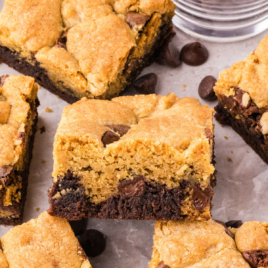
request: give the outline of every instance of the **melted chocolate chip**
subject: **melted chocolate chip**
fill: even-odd
[[[145,191],[146,186],[145,184],[145,180],[143,176],[134,176],[133,180],[126,180],[120,181],[119,185],[118,186],[118,192],[120,196],[125,197],[138,197],[143,195]]]
[[[206,136],[209,140],[213,140],[213,134],[211,130],[212,129],[206,128],[205,129],[205,134]]]
[[[201,65],[206,62],[209,56],[208,50],[207,50],[205,46],[198,42],[195,42],[193,43],[186,44],[182,49],[181,52],[181,60],[185,63],[192,66],[197,66]]]
[[[5,80],[10,76],[8,75],[2,75],[4,76],[0,76],[0,87],[2,87],[5,82]]]
[[[24,142],[25,144],[26,137],[26,133],[24,132],[19,132],[17,139],[21,140],[23,144]]]
[[[119,140],[120,138],[121,137],[112,131],[106,131],[102,137],[102,142],[105,148],[107,145]]]
[[[166,42],[162,47],[161,51],[160,52],[157,56],[155,61],[159,64],[161,65],[165,65],[175,68],[181,65],[180,53],[179,49],[169,42],[168,43]]]
[[[88,219],[86,218],[83,219],[78,221],[69,221],[69,223],[75,235],[76,236],[77,236],[86,231],[87,227]]]
[[[157,82],[157,75],[153,73],[149,73],[141,77],[135,81],[133,82],[133,86],[135,90],[142,94],[151,94],[155,93],[155,90]]]
[[[60,37],[56,39],[56,45],[54,46],[59,47],[65,49],[67,49],[66,45],[67,41],[67,37],[68,31],[72,28],[68,28]]]
[[[193,188],[192,196],[194,203],[195,208],[200,211],[203,211],[206,206],[210,204],[211,198],[213,194],[213,191],[211,187],[207,187],[206,189],[202,190],[200,186],[197,184],[195,184]]]
[[[229,230],[224,222],[217,220],[215,220],[216,222],[224,226],[226,234],[227,234],[232,238],[234,239],[234,236],[230,230]]]
[[[236,228],[240,228],[243,224],[244,223],[240,220],[232,220],[227,222],[224,224],[228,227]]]
[[[6,177],[10,175],[13,169],[13,167],[11,166],[5,165],[7,166],[4,166],[0,167],[0,178],[2,178]]]
[[[244,251],[242,254],[244,258],[251,266],[255,268],[260,267],[266,267],[268,264],[268,250],[251,250],[247,251]]]
[[[92,229],[90,229],[86,231],[78,238],[81,245],[83,249],[88,257],[95,257],[101,254],[105,250],[106,244],[106,236],[105,236],[100,232],[96,230]]]
[[[126,17],[126,21],[129,25],[132,28],[136,26],[144,26],[150,18],[151,17],[143,14],[142,14],[134,12],[130,12],[128,13],[127,13]]]
[[[125,135],[130,129],[130,127],[126,125],[105,125],[108,127],[113,130],[113,131],[118,133],[120,136],[121,137]]]
[[[165,265],[163,261],[161,261],[156,268],[171,268],[167,265]]]
[[[216,100],[217,98],[215,94],[214,89],[213,89],[217,80],[216,79],[215,77],[211,76],[206,76],[201,82],[199,85],[198,92],[200,97],[205,100],[212,101]]]

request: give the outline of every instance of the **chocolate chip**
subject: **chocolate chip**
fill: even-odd
[[[95,257],[99,255],[105,250],[106,244],[106,236],[105,236],[100,232],[96,230],[92,229],[90,229],[86,231],[78,238],[81,245],[83,249],[88,257]]]
[[[247,262],[251,265],[251,267],[257,268],[258,267],[266,267],[268,264],[268,250],[250,250],[248,251],[244,251],[242,254],[242,255]]]
[[[0,76],[0,87],[2,87],[5,82],[5,80],[10,76],[8,75],[2,75],[4,76]]]
[[[71,27],[69,28],[65,31],[63,32],[61,36],[56,39],[56,45],[54,46],[59,47],[65,49],[67,49],[66,45],[67,41],[67,35],[69,31],[71,28]]]
[[[159,64],[161,65],[165,65],[175,68],[181,65],[180,52],[178,48],[174,46],[171,42],[166,42],[162,47],[160,52],[157,56],[155,61]]]
[[[134,89],[140,93],[145,94],[151,94],[155,93],[155,89],[157,82],[157,75],[153,73],[149,73],[141,77],[135,81],[134,81],[133,85]]]
[[[171,268],[167,265],[165,265],[163,261],[161,261],[156,268]]]
[[[230,230],[229,230],[224,222],[217,220],[215,220],[215,221],[223,226],[224,226],[226,234],[227,234],[232,238],[234,239],[234,236]]]
[[[206,206],[210,204],[211,198],[213,194],[213,191],[211,187],[207,187],[206,189],[202,190],[200,186],[201,185],[195,184],[193,188],[192,196],[194,203],[195,208],[200,211],[203,211]]]
[[[118,186],[118,192],[121,196],[126,197],[136,197],[141,196],[144,194],[146,186],[145,184],[145,180],[143,176],[134,176],[133,180],[126,180],[120,181],[119,185]]]
[[[77,236],[86,231],[87,227],[88,219],[86,218],[83,219],[78,221],[69,221],[69,223],[72,229],[75,234],[75,236]]]
[[[114,131],[115,132],[117,132],[120,136],[121,137],[127,133],[130,129],[130,127],[126,125],[105,125]]]
[[[212,129],[206,128],[205,129],[205,134],[206,136],[209,140],[213,140],[213,134],[211,130]]]
[[[182,49],[181,52],[181,60],[185,63],[192,66],[197,66],[201,65],[206,62],[209,56],[208,50],[207,50],[205,46],[198,42],[195,42],[193,43],[186,44]]]
[[[227,222],[224,224],[228,227],[236,228],[240,228],[243,224],[244,223],[240,220],[232,220]]]
[[[4,166],[1,166],[0,169],[0,178],[6,177],[10,175],[13,169],[13,167],[8,165]]]
[[[102,137],[102,142],[105,148],[107,145],[119,140],[120,138],[121,137],[112,131],[106,131]]]
[[[198,91],[200,97],[205,100],[212,101],[216,100],[217,98],[215,94],[214,89],[213,89],[217,80],[216,79],[215,77],[211,76],[207,76],[200,82],[199,86]]]
[[[19,132],[18,135],[17,139],[21,140],[23,144],[24,142],[25,144],[26,137],[26,133],[24,132]]]
[[[42,134],[46,131],[45,126],[44,126],[40,128],[40,134]]]
[[[144,26],[150,18],[151,17],[147,15],[134,12],[131,12],[127,13],[126,17],[126,21],[129,25],[132,28],[136,26]]]

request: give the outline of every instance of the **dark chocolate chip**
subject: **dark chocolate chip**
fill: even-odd
[[[72,229],[75,234],[75,236],[77,236],[86,231],[87,227],[88,219],[86,218],[83,219],[78,221],[69,221],[69,223]]]
[[[205,46],[198,42],[193,42],[195,43],[191,43],[187,44],[182,48],[181,53],[181,60],[185,63],[192,66],[198,66],[204,64],[207,60],[209,56],[209,54],[207,49]]]
[[[119,140],[120,138],[121,137],[112,131],[106,131],[102,137],[102,142],[105,148],[107,145]]]
[[[120,181],[119,185],[118,186],[118,192],[120,196],[127,197],[138,197],[143,195],[145,191],[146,186],[145,184],[145,180],[143,176],[134,176],[133,180],[126,180]]]
[[[244,223],[240,220],[232,220],[227,222],[224,224],[228,227],[236,228],[240,228],[243,224]]]
[[[117,132],[120,136],[121,137],[127,133],[130,129],[130,127],[126,125],[105,125],[114,131],[115,132]]]
[[[224,222],[217,220],[215,220],[216,222],[224,226],[226,234],[227,234],[232,238],[234,239],[234,236],[230,230],[229,230]]]
[[[68,32],[71,28],[71,27],[69,28],[65,31],[63,32],[61,36],[56,39],[56,45],[54,46],[59,47],[65,49],[67,49],[66,45],[67,41],[67,36]]]
[[[13,169],[13,167],[11,166],[5,165],[7,166],[1,166],[0,169],[0,178],[2,178],[6,177],[10,175]]]
[[[165,262],[161,261],[156,268],[171,268],[167,265],[163,263]]]
[[[95,257],[99,255],[105,250],[106,244],[106,236],[105,236],[100,232],[96,230],[92,229],[90,229],[86,231],[78,238],[81,245],[83,249],[88,257]]]
[[[205,100],[212,101],[216,100],[217,98],[215,94],[214,89],[213,89],[217,80],[216,79],[215,77],[211,76],[207,76],[200,82],[199,86],[198,91],[200,97]]]
[[[128,13],[127,13],[126,17],[126,21],[129,25],[132,28],[136,26],[141,26],[145,25],[150,18],[151,17],[147,15],[134,12],[130,12]]]
[[[2,75],[4,76],[0,76],[0,87],[2,87],[5,82],[5,80],[10,76],[8,75]]]
[[[165,65],[175,68],[181,65],[180,52],[178,48],[174,46],[171,42],[166,42],[162,47],[160,52],[157,56],[155,61],[159,64],[161,65]]]
[[[244,251],[242,254],[244,258],[251,266],[251,267],[255,268],[260,267],[266,267],[268,264],[268,250],[250,250],[248,251]]]
[[[157,82],[157,75],[153,73],[149,73],[141,77],[135,81],[134,80],[133,85],[134,89],[140,93],[145,94],[151,94],[155,93],[155,90]]]
[[[200,186],[197,184],[195,184],[193,188],[192,196],[194,203],[195,208],[200,211],[203,211],[206,206],[210,204],[211,198],[213,194],[213,191],[211,187],[207,187],[206,189],[202,190]]]

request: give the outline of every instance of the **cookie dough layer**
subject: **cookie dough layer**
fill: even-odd
[[[84,97],[102,99],[110,99],[118,95],[139,75],[143,68],[151,64],[164,42],[170,41],[174,34],[171,21],[175,7],[171,0],[151,1],[147,0],[137,1],[125,1],[118,0],[92,1],[78,0],[74,1],[64,0],[45,0],[39,1],[33,0],[29,1],[23,0],[16,1],[6,0],[3,10],[0,15],[0,59],[15,69],[27,75],[33,76],[39,84],[61,97],[68,102],[72,103]],[[41,24],[39,18],[45,18]]]
[[[266,163],[268,163],[268,79],[267,81],[268,63],[267,53],[268,45],[268,37],[265,37],[260,43],[255,51],[248,56],[245,60],[235,64],[229,69],[225,70],[221,73],[214,89],[219,100],[219,104],[215,107],[216,113],[215,117],[220,123],[231,125],[235,131],[239,134]]]
[[[92,268],[87,257],[84,252],[74,234],[68,222],[64,219],[50,216],[47,212],[43,212],[39,217],[21,225],[13,228],[9,231],[1,238],[0,255],[0,268],[14,268],[21,267],[34,268],[38,267],[55,268]]]
[[[39,103],[37,96],[38,85],[35,83],[33,78],[21,76],[6,76],[0,77],[0,153],[0,224],[16,225],[22,222],[24,204],[26,199],[27,188],[30,162],[32,155],[32,151],[37,120],[37,107]]]
[[[53,185],[49,192],[51,206],[49,212],[53,215],[64,217],[70,220],[78,220],[84,217],[139,219],[210,220],[210,211],[213,192],[212,188],[215,184],[215,169],[213,163],[213,126],[212,121],[213,109],[201,105],[198,100],[191,98],[180,99],[173,94],[167,96],[151,95],[144,95],[121,97],[108,101],[83,99],[72,105],[65,108],[56,135],[54,145],[54,160]]]

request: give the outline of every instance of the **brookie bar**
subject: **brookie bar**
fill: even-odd
[[[136,78],[143,68],[152,63],[156,55],[164,43],[169,41],[174,35],[172,20],[174,14],[175,6],[171,0],[133,0],[127,1],[115,0],[6,0],[0,16],[0,59],[11,67],[24,74],[33,76],[39,84],[70,103],[77,101],[83,97],[101,99],[109,99],[118,95]]]
[[[39,104],[37,97],[38,86],[31,77],[19,76],[5,76],[0,77],[0,224],[9,224],[14,225],[22,223],[23,210],[26,197],[30,162],[31,161],[33,144],[37,120],[37,107]]]
[[[84,217],[123,219],[202,220],[207,220],[211,217],[210,212],[213,193],[212,188],[215,184],[215,170],[213,160],[213,125],[212,121],[213,109],[206,106],[202,107],[198,100],[191,98],[180,99],[173,94],[161,96],[155,94],[120,97],[111,101],[83,99],[72,105],[65,107],[56,135],[54,143],[54,160],[53,183],[49,193],[51,207],[49,211],[51,215],[63,217],[72,220],[78,220]]]

